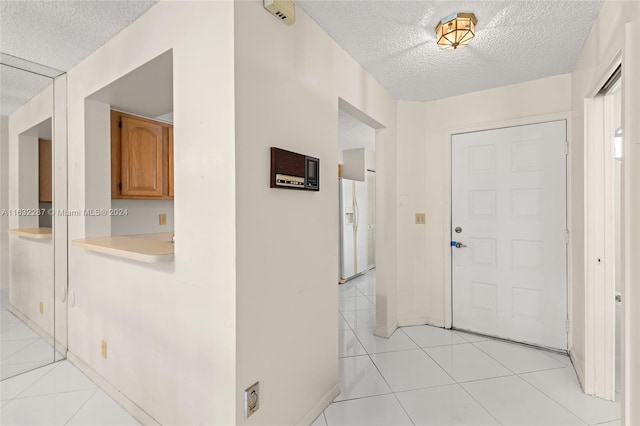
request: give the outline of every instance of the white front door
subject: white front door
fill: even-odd
[[[462,134],[452,136],[452,259],[453,327],[551,348],[567,350],[566,213],[566,121],[552,122]],[[462,244],[456,248],[454,241]]]

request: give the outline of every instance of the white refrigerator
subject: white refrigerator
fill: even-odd
[[[365,182],[339,178],[340,206],[340,273],[339,282],[343,283],[367,270],[367,188]]]

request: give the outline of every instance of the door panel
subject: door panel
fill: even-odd
[[[129,196],[163,196],[163,129],[161,125],[145,120],[126,117],[122,117],[122,195]]]
[[[452,136],[452,241],[459,241],[465,245],[459,248],[452,246],[453,325],[458,328],[553,348],[566,349],[566,320],[567,316],[566,273],[566,157],[565,153],[566,121],[553,122],[456,135]],[[456,227],[462,228],[460,233],[455,232]]]

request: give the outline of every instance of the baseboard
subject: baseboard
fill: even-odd
[[[296,423],[296,425],[305,426],[311,425],[316,418],[324,411],[340,393],[340,386],[338,382],[331,390],[324,395],[321,399],[300,421]]]
[[[415,326],[419,325],[423,325],[427,324],[427,320],[428,321],[426,317],[417,317],[419,318],[399,319],[398,322],[399,327]]]
[[[395,321],[386,329],[380,329],[376,327],[375,332],[374,330],[374,335],[380,337],[387,338],[391,337],[398,327],[398,323],[399,322]]]
[[[573,352],[569,349],[569,356],[572,364],[576,373],[578,380],[583,391],[584,393],[585,389],[585,375],[584,371],[576,361],[574,358]]]
[[[398,323],[400,327],[414,326],[423,325],[428,325],[436,327],[445,328],[445,322],[441,320],[435,320],[430,318],[422,317],[417,318],[407,319],[398,319]]]
[[[67,351],[67,360],[75,366],[87,376],[138,421],[143,425],[158,425],[160,424],[153,418],[100,375],[96,371],[70,351]]]

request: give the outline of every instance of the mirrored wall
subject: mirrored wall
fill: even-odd
[[[56,268],[66,269],[66,255],[57,260],[56,245],[65,240],[57,228],[61,222],[56,217],[58,206],[56,186],[56,148],[59,143],[67,144],[60,131],[67,128],[59,125],[67,112],[60,111],[60,97],[65,95],[64,84],[66,78],[61,72],[3,54],[0,58],[0,118],[1,122],[0,161],[0,272],[1,347],[0,379],[5,379],[64,358],[66,351],[66,336],[59,336],[58,332],[66,333],[66,324],[56,324],[66,321],[65,296],[66,282],[56,287]]]

